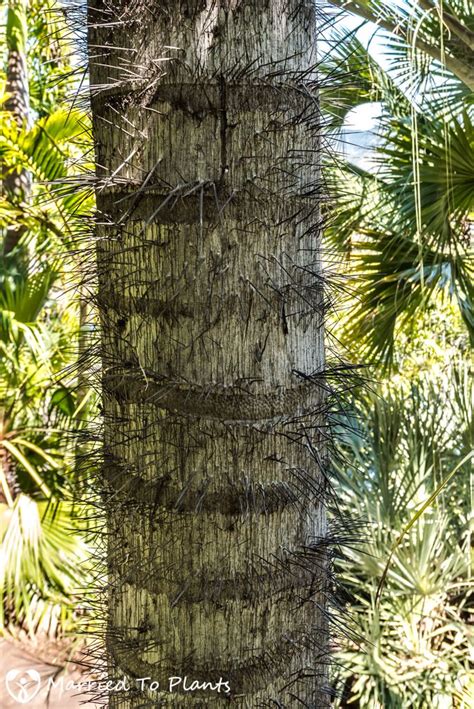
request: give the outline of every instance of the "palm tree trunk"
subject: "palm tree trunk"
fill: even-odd
[[[28,0],[9,0],[7,16],[6,36],[7,54],[6,83],[5,89],[7,96],[4,106],[5,110],[10,112],[19,128],[27,127],[29,120],[29,91],[26,55],[27,47],[27,14]],[[29,197],[31,189],[31,175],[26,169],[8,170],[2,182],[4,193],[11,202],[18,206],[25,203]],[[9,254],[17,245],[25,230],[24,226],[12,225],[6,232],[3,250],[5,255]]]
[[[319,117],[315,84],[315,13],[313,0],[212,0],[89,2],[92,101],[97,164],[99,302],[102,324],[104,439],[104,496],[107,513],[109,578],[107,644],[109,663],[116,675],[129,678],[131,690],[111,693],[109,707],[209,706],[263,707],[326,706],[327,631],[324,611],[327,581],[325,550],[323,325],[319,227]],[[192,681],[213,685],[189,690]],[[184,679],[170,687],[170,676]]]

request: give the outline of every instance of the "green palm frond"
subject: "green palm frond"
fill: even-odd
[[[426,247],[421,250],[414,236],[408,236],[398,233],[383,233],[366,230],[363,238],[353,242],[352,275],[357,282],[357,299],[353,305],[351,314],[345,324],[345,335],[347,340],[357,343],[367,361],[384,362],[389,365],[393,362],[397,328],[409,331],[419,313],[427,310],[438,294],[446,293],[455,298],[471,339],[474,343],[474,287],[472,279],[473,269],[472,258],[456,253],[443,253]]]
[[[424,116],[418,119],[417,126],[420,209],[424,240],[435,243],[437,247],[455,251],[458,246],[469,240],[468,221],[474,210],[474,124],[466,110],[461,118],[453,117],[449,122]],[[407,226],[412,233],[417,230],[415,196],[416,178],[413,171],[412,140],[413,126],[409,117],[389,119],[383,128],[385,139],[379,150],[378,161],[380,165],[380,174],[386,185],[386,194],[395,204],[394,216],[402,226]]]
[[[345,329],[347,342],[357,342],[366,359],[392,365],[396,333],[410,328],[419,316],[428,310],[441,294],[456,302],[470,338],[474,343],[474,292],[473,279],[474,261],[469,241],[474,207],[474,126],[467,112],[462,117],[444,121],[428,115],[418,118],[417,171],[415,176],[413,153],[413,126],[410,116],[387,117],[381,121],[381,143],[376,150],[374,161],[379,166],[371,173],[347,164],[332,170],[327,182],[334,185],[339,199],[330,217],[327,236],[331,243],[346,255],[351,255],[351,283],[355,295]]]
[[[349,614],[356,619],[357,629],[364,640],[359,645],[347,638],[337,656],[349,695],[346,699],[365,709],[378,706],[427,708],[433,706],[451,706],[454,685],[462,697],[469,673],[470,635],[466,620],[474,587],[471,570],[469,523],[471,513],[469,491],[472,480],[472,466],[462,464],[443,490],[440,485],[463,459],[472,431],[471,411],[473,392],[469,365],[460,363],[435,378],[425,377],[398,391],[388,384],[355,402],[352,428],[338,433],[342,455],[336,466],[338,502],[347,513],[365,521],[366,543],[347,548],[337,568],[349,599]],[[378,602],[377,589],[391,551],[393,556],[387,571],[386,586]],[[432,505],[414,520],[414,514],[437,491]]]
[[[51,491],[35,468],[30,462],[23,452],[22,447],[8,439],[3,439],[1,443],[3,448],[9,453],[14,463],[21,465],[23,469],[27,472],[37,486],[46,498],[51,498]]]
[[[0,232],[15,231],[20,235],[11,250],[6,249],[0,281],[0,583],[3,605],[0,629],[12,632],[19,628],[32,633],[46,631],[55,634],[71,628],[82,600],[77,594],[88,582],[88,572],[81,568],[82,561],[89,553],[73,517],[69,491],[73,487],[77,450],[76,429],[83,424],[77,412],[88,391],[84,384],[78,393],[77,373],[72,370],[78,331],[78,310],[72,296],[75,280],[67,253],[84,227],[81,218],[90,213],[91,197],[77,187],[77,174],[91,169],[81,157],[91,147],[87,115],[71,106],[68,98],[80,79],[71,65],[75,56],[63,9],[53,0],[21,0],[22,36],[27,53],[30,110],[29,121],[14,121],[6,91],[5,72],[0,68],[0,178],[27,175],[31,185],[27,200],[6,189],[0,198]],[[12,45],[12,23],[0,31],[0,52],[4,58]]]
[[[58,276],[58,272],[54,264],[42,264],[39,270],[33,269],[25,273],[21,279],[15,279],[13,283],[10,279],[0,280],[0,309],[13,313],[16,320],[22,323],[31,323],[35,322],[39,314],[47,301],[52,287]]]
[[[386,211],[385,206],[380,203],[379,192],[384,187],[378,175],[363,169],[353,163],[341,161],[336,168],[327,166],[326,173],[326,182],[330,192],[335,197],[326,212],[325,237],[328,243],[347,259],[353,252],[355,242],[354,235],[359,232],[366,219],[366,215],[377,206],[382,215]]]
[[[13,276],[6,275],[0,283],[0,394],[2,402],[0,421],[0,453],[21,490],[35,496],[62,497],[67,486],[66,479],[70,473],[73,448],[68,434],[76,424],[75,410],[77,406],[73,379],[68,386],[66,380],[61,387],[64,395],[72,402],[69,411],[60,408],[57,398],[58,377],[63,367],[71,358],[69,351],[72,330],[65,334],[60,311],[53,312],[52,290],[58,276],[53,259],[48,263],[32,263],[29,269]],[[10,502],[15,497],[15,488],[2,481],[3,498]]]
[[[382,102],[388,106],[394,116],[408,106],[408,100],[390,76],[371,55],[356,36],[357,30],[343,30],[337,26],[332,29],[329,37],[325,40],[329,50],[318,68],[321,76],[320,102],[323,115],[327,117],[328,128],[340,128],[350,110],[365,103]]]
[[[31,67],[30,76],[30,99],[32,108],[40,118],[49,115],[59,106],[68,99],[78,82],[77,69],[74,65],[74,54],[75,48],[70,35],[66,14],[63,7],[54,0],[29,0],[27,14],[29,34],[29,47],[28,56]]]
[[[407,3],[388,0],[329,0],[330,4],[355,15],[366,21],[374,23],[386,33],[386,40],[392,43],[394,69],[399,70],[401,77],[408,78],[414,88],[419,77],[423,78],[427,71],[422,68],[429,66],[433,61],[439,66],[445,65],[453,77],[464,84],[471,92],[474,88],[474,25],[469,0],[423,0]],[[416,72],[412,72],[414,55],[419,58]]]
[[[84,135],[86,120],[82,113],[67,109],[58,109],[51,114],[38,120],[30,130],[20,128],[12,119],[8,112],[0,113],[0,157],[4,165],[8,165],[10,169],[19,167],[27,168],[39,182],[51,182],[66,176],[68,172],[68,153],[63,144],[68,143],[68,150],[74,141],[79,139]]]
[[[5,628],[13,619],[31,632],[35,632],[40,621],[58,610],[58,604],[67,610],[71,621],[74,616],[74,603],[87,581],[89,571],[86,565],[89,551],[72,516],[72,507],[66,502],[55,508],[36,502],[25,495],[18,495],[12,509],[0,504],[0,592],[3,602],[0,614],[0,627]]]

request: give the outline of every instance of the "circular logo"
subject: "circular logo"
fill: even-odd
[[[37,694],[41,687],[41,675],[34,669],[21,670],[13,669],[6,674],[5,680],[6,688],[11,697],[21,704],[26,704],[32,700]]]

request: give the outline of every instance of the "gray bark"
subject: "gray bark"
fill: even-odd
[[[324,375],[322,280],[319,246],[319,117],[315,87],[315,9],[311,0],[214,0],[92,2],[89,11],[92,96],[97,165],[99,303],[102,325],[104,435],[104,494],[108,527],[109,606],[106,636],[109,663],[116,677],[127,676],[133,689],[110,694],[109,707],[203,706],[326,706],[327,631],[324,611],[327,588],[324,493]],[[214,689],[168,691],[171,676],[214,683]],[[139,690],[142,676],[161,682],[159,691]]]

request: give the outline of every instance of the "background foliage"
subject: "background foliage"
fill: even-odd
[[[0,49],[4,74],[0,73],[0,171],[3,186],[0,202],[0,229],[3,239],[9,230],[17,233],[17,245],[10,251],[2,250],[0,288],[0,594],[3,600],[0,627],[10,632],[47,633],[56,636],[73,627],[79,609],[78,594],[89,578],[84,562],[89,552],[75,522],[72,488],[77,455],[76,437],[87,393],[80,388],[74,366],[77,356],[81,313],[74,292],[77,281],[77,262],[71,257],[81,228],[81,221],[92,205],[68,186],[68,179],[85,169],[81,158],[88,146],[87,117],[66,102],[74,88],[75,74],[65,21],[49,1],[39,0],[29,3],[11,3],[0,32]],[[19,26],[25,29],[28,75],[24,103],[30,107],[28,115],[19,118],[10,108],[7,61],[15,43],[11,36]],[[8,189],[9,176],[27,174],[31,189],[22,194]]]
[[[334,29],[333,49],[323,67],[328,79],[324,105],[333,140],[359,141],[347,128],[352,110],[371,104],[377,117],[371,138],[358,152],[351,148],[326,166],[327,181],[335,197],[328,218],[327,240],[342,266],[343,286],[334,326],[350,360],[368,363],[371,383],[348,403],[349,425],[336,427],[335,485],[342,510],[360,532],[361,542],[343,548],[336,564],[354,633],[339,645],[335,705],[374,708],[472,707],[473,698],[472,649],[472,500],[473,403],[472,376],[473,311],[472,248],[474,200],[474,148],[472,87],[464,71],[474,55],[445,23],[447,12],[466,30],[467,42],[472,42],[473,16],[467,3],[380,2],[342,3],[360,18],[378,23],[379,51],[375,59],[354,30],[339,22]],[[456,475],[413,524],[425,503],[454,469]],[[464,63],[459,72],[455,70],[457,57]],[[342,89],[332,80],[340,76]]]

